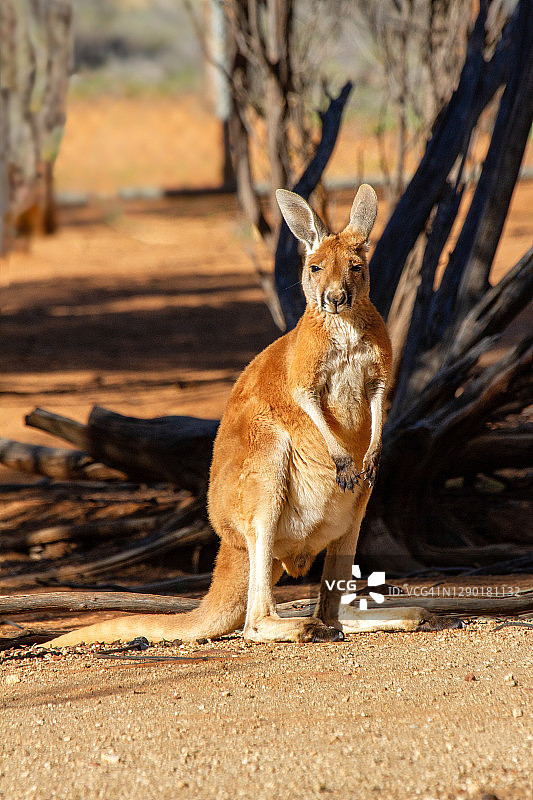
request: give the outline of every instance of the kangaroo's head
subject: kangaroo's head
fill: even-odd
[[[323,222],[303,198],[292,192],[280,189],[275,193],[284,218],[291,231],[306,246],[306,256],[302,276],[302,284],[308,304],[326,314],[348,314],[359,301],[368,299],[369,292],[369,279],[367,258],[368,240],[377,215],[377,197],[373,187],[364,183],[359,189],[352,205],[349,223],[343,231],[337,234],[330,234]]]

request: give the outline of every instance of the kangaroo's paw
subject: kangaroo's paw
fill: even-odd
[[[347,455],[334,459],[336,467],[336,482],[344,492],[347,488],[350,491],[354,491],[355,486],[358,486],[361,478],[361,475],[357,469],[351,457]]]
[[[370,487],[374,487],[381,454],[380,449],[369,452],[365,455],[363,462],[363,471],[361,476],[367,483]]]

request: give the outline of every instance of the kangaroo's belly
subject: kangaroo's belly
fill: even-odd
[[[366,491],[365,487],[356,488],[354,492],[343,492],[336,483],[336,469],[325,447],[309,451],[299,450],[296,446],[291,449],[284,502],[283,502],[274,543],[274,557],[286,563],[288,571],[292,574],[305,574],[313,557],[330,543],[348,531],[353,522],[355,510],[361,502],[361,493]],[[295,558],[299,565],[293,571],[288,566]],[[309,556],[309,562],[306,566],[303,559],[297,558],[303,554]]]

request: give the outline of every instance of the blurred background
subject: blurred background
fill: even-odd
[[[224,180],[224,149],[220,123],[232,113],[224,77],[215,62],[224,46],[224,32],[217,24],[217,14],[224,4],[215,2],[116,0],[76,5],[73,10],[73,71],[69,84],[67,124],[56,167],[56,184],[59,197],[87,193],[106,194],[132,190],[218,187]],[[301,76],[306,124],[314,128],[315,137],[319,124],[317,111],[324,108],[326,90],[337,91],[349,77],[354,83],[337,149],[325,174],[351,186],[362,172],[383,180],[377,136],[394,139],[395,110],[381,53],[372,34],[372,12],[347,1],[294,3],[295,71],[312,70],[312,75]],[[252,147],[254,179],[265,184],[270,179],[265,154],[264,108],[259,86],[251,86],[249,115],[255,132]],[[468,19],[462,21],[462,42],[456,44],[460,58],[465,45]],[[457,63],[450,81],[457,79]],[[420,120],[410,120],[414,131]],[[231,4],[226,4],[226,13],[232,14]]]

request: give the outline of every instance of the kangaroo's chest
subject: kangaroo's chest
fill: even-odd
[[[330,416],[341,425],[349,429],[358,428],[369,409],[366,387],[372,368],[371,352],[366,342],[359,337],[355,331],[342,331],[332,339],[331,346],[326,354],[321,370],[321,403],[324,413]]]

